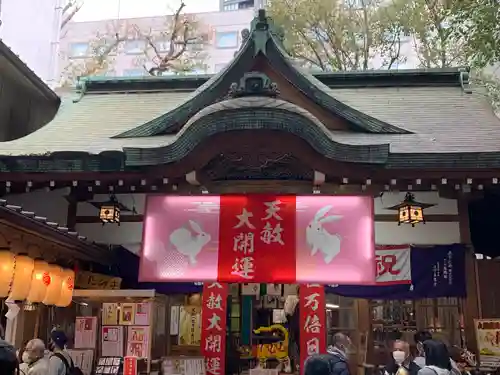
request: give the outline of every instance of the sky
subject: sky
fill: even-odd
[[[82,0],[83,4],[82,8],[75,16],[73,20],[78,22],[122,18],[129,18],[146,17],[171,14],[177,9],[180,4],[180,0]],[[184,13],[194,13],[219,11],[219,0],[183,0],[186,5],[184,9]]]

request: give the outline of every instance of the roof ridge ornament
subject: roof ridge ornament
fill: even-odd
[[[470,85],[470,81],[469,80],[470,74],[469,69],[463,68],[459,68],[460,76],[460,82],[462,89],[464,93],[471,94],[473,91]]]
[[[282,28],[276,27],[271,17],[266,16],[266,12],[265,9],[259,9],[257,17],[254,18],[251,23],[250,35],[253,40],[254,44],[254,56],[257,56],[259,52],[266,55],[266,47],[267,41],[275,36],[275,41],[279,42],[282,46],[284,38],[284,33]]]
[[[248,96],[265,96],[274,98],[278,96],[279,92],[277,84],[272,81],[267,75],[261,72],[248,72],[243,75],[239,82],[235,82],[230,85],[227,97],[230,98],[236,98]]]

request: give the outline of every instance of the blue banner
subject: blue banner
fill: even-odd
[[[403,285],[365,286],[346,285],[326,287],[328,292],[348,297],[374,299],[413,299],[447,297],[466,297],[465,268],[465,247],[461,243],[451,245],[442,245],[423,247],[411,247],[411,275],[412,283]]]
[[[422,247],[411,247],[410,253],[411,261],[411,284],[374,286],[359,286],[353,285],[327,286],[325,291],[348,297],[372,299],[414,299],[444,297],[466,297],[465,268],[465,246],[461,244],[452,245],[441,245]],[[118,275],[124,278],[122,288],[147,289],[153,289],[162,294],[180,294],[202,292],[202,283],[137,283],[139,257],[125,250],[125,253],[118,258],[120,271]]]

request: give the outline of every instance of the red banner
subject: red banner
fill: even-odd
[[[300,320],[301,328],[300,341],[300,363],[304,364],[309,357],[315,354],[326,353],[326,317],[325,296],[324,287],[317,284],[304,284],[299,286]],[[302,371],[304,366],[300,366]]]
[[[225,195],[220,197],[218,276],[219,281],[231,283],[246,283],[250,282],[265,283],[294,283],[296,279],[296,200],[295,196],[262,195]]]
[[[227,326],[226,322],[227,308],[228,284],[212,283],[204,283],[203,294],[203,298],[201,334],[202,351],[205,361],[205,366],[206,374],[215,375],[223,375],[225,372],[225,356],[226,336]]]
[[[137,375],[137,357],[126,356],[125,358],[124,356],[123,369],[123,374],[126,375]]]

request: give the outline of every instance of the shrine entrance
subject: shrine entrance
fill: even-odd
[[[265,369],[277,372],[292,373],[312,355],[326,352],[327,333],[326,318],[325,284],[373,284],[375,279],[375,259],[373,237],[373,201],[372,197],[352,196],[302,196],[268,194],[197,196],[149,196],[147,202],[140,279],[144,281],[204,281],[201,316],[201,351],[204,357],[207,373],[218,375],[235,364],[234,359],[239,358],[238,373],[244,367],[253,372]],[[240,339],[246,340],[246,352],[236,352],[238,345],[231,331],[231,296],[230,285],[240,285],[247,295],[260,296],[258,301],[241,330]],[[283,294],[283,284],[288,285],[287,294]]]

